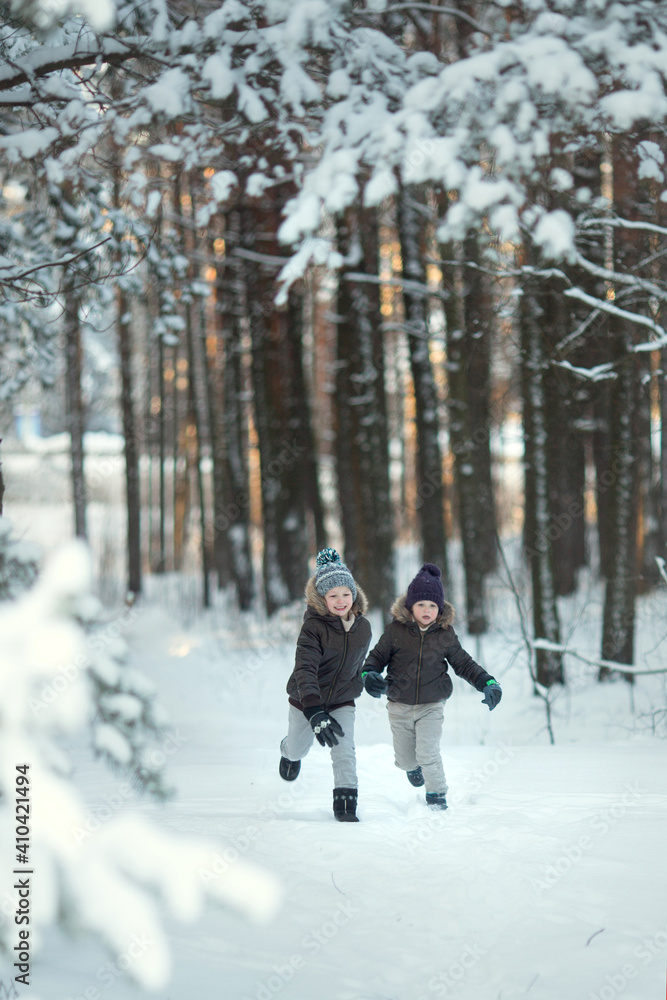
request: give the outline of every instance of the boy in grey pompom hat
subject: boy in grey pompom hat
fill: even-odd
[[[294,781],[299,774],[302,760],[308,753],[316,737],[319,744],[330,751],[334,779],[333,808],[335,819],[344,822],[355,822],[358,790],[354,736],[355,702],[364,689],[360,673],[370,644],[371,628],[366,616],[367,602],[364,594],[334,548],[326,548],[317,554],[315,574],[307,581],[305,592],[307,606],[297,644],[294,669],[287,683],[289,702],[288,733],[281,743],[280,776],[287,781]]]

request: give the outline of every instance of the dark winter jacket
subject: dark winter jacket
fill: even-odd
[[[397,599],[391,609],[393,619],[367,658],[363,670],[381,672],[387,667],[388,700],[411,705],[443,701],[450,697],[453,687],[448,671],[449,664],[458,675],[481,692],[491,677],[462,647],[452,625],[455,609],[445,601],[444,610],[426,631],[422,632],[405,605],[405,594]]]
[[[347,632],[340,617],[329,613],[324,599],[315,588],[315,577],[308,581],[305,592],[307,607],[297,645],[294,670],[287,683],[287,692],[291,699],[305,708],[321,705],[330,708],[352,701],[360,695],[363,689],[361,669],[370,644],[371,627],[364,615],[368,608],[366,596],[357,584],[357,596],[350,611],[356,618]]]

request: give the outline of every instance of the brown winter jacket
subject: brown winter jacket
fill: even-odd
[[[462,647],[452,625],[455,609],[445,601],[443,612],[423,633],[405,605],[406,594],[394,601],[391,611],[393,619],[367,658],[363,670],[381,673],[387,665],[388,700],[411,705],[432,703],[446,700],[452,694],[453,686],[448,671],[449,664],[455,672],[481,692],[491,677]]]
[[[362,691],[361,669],[370,644],[371,632],[370,622],[364,616],[368,606],[365,594],[357,584],[357,596],[351,610],[356,618],[347,632],[340,618],[328,612],[324,598],[316,590],[313,576],[305,587],[307,607],[297,644],[294,669],[287,683],[287,692],[291,699],[305,708],[321,705],[330,708],[349,702],[358,697]]]

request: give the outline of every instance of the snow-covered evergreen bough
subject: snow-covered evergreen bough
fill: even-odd
[[[92,596],[89,554],[81,543],[70,543],[51,559],[38,576],[34,550],[11,542],[8,529],[0,532],[0,579],[5,599],[0,600],[0,852],[0,979],[30,984],[30,970],[50,929],[56,926],[79,937],[92,932],[117,956],[126,953],[135,935],[147,935],[153,944],[133,961],[127,972],[144,988],[164,987],[170,972],[169,945],[160,919],[163,909],[181,921],[196,920],[207,898],[231,905],[255,919],[265,919],[275,910],[278,887],[270,876],[242,860],[228,866],[215,843],[167,835],[145,819],[126,809],[91,827],[90,810],[70,779],[70,761],[63,747],[93,727],[94,746],[115,766],[157,795],[166,792],[162,775],[152,762],[148,734],[164,722],[147,679],[125,665],[117,628],[101,621],[99,602]],[[19,953],[21,969],[13,967]]]

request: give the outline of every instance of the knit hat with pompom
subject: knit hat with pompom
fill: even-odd
[[[411,610],[414,604],[420,601],[429,601],[437,604],[440,614],[444,608],[444,590],[441,579],[441,571],[435,564],[425,563],[408,586],[405,602],[406,609]]]
[[[346,565],[342,563],[339,555],[334,548],[325,548],[318,553],[316,560],[315,588],[322,597],[330,590],[337,587],[349,587],[355,601],[357,596],[357,588],[353,577]]]

